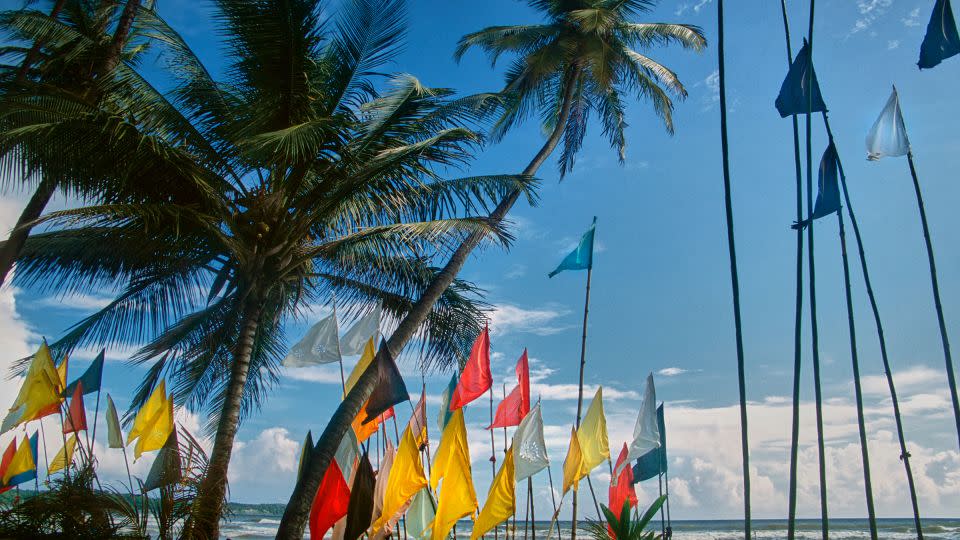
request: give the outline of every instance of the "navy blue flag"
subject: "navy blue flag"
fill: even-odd
[[[813,213],[810,218],[791,225],[794,230],[806,227],[813,220],[830,215],[837,212],[841,209],[840,195],[838,179],[838,157],[835,145],[831,142],[823,154],[818,175],[818,184],[819,190]]]
[[[791,64],[786,77],[783,82],[775,105],[782,118],[792,115],[805,114],[809,112],[826,112],[827,108],[823,100],[815,72],[812,63],[808,43],[804,39],[804,44]]]
[[[960,53],[960,37],[949,0],[937,0],[932,13],[920,51],[918,65],[919,69],[929,69],[939,64],[944,60]]]
[[[385,341],[381,342],[376,358],[379,377],[377,384],[371,394],[366,406],[367,416],[361,423],[365,424],[377,418],[395,405],[409,400],[409,394],[395,362]]]
[[[71,395],[75,392],[78,383],[82,382],[82,390],[84,395],[100,391],[105,355],[105,349],[100,352],[92,363],[82,375],[67,386],[62,395],[66,396]]]
[[[657,409],[657,419],[660,436],[660,447],[652,450],[637,459],[633,468],[633,482],[635,483],[647,480],[667,472],[667,458],[665,429],[664,418],[664,407],[662,403]]]

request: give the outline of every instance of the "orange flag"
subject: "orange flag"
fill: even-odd
[[[63,422],[63,434],[74,433],[87,429],[85,409],[83,402],[83,382],[79,381],[74,391],[66,417]]]

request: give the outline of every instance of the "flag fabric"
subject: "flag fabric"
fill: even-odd
[[[635,492],[633,478],[633,470],[629,465],[627,444],[625,442],[617,459],[618,469],[622,469],[620,475],[615,481],[611,481],[608,491],[608,507],[616,513],[622,510],[624,502],[628,501],[631,508],[635,507],[639,503]]]
[[[123,436],[116,408],[111,396],[108,393],[107,397],[106,420],[108,432],[108,448],[123,448]]]
[[[135,439],[139,438],[144,431],[149,428],[150,423],[163,408],[166,400],[165,381],[161,380],[155,388],[147,400],[138,411],[134,419],[132,427],[128,435],[127,445],[131,444]]]
[[[0,460],[0,493],[3,493],[13,488],[13,486],[9,486],[4,482],[2,480],[17,450],[16,437],[14,436],[4,451]]]
[[[422,390],[420,399],[414,408],[410,419],[408,423],[408,427],[413,435],[418,449],[423,449],[427,442],[427,424],[425,394],[425,386]]]
[[[313,325],[307,332],[302,339],[292,346],[289,352],[280,365],[293,368],[338,362],[341,358],[339,345],[336,312]]]
[[[418,491],[428,485],[428,481],[424,474],[420,451],[414,435],[409,426],[404,432],[393,460],[386,486],[382,509],[380,518],[374,523],[373,530],[378,531],[385,526],[393,526],[397,522],[404,507],[409,504]]]
[[[366,402],[352,423],[352,430],[360,443],[364,442],[379,430],[380,423],[379,418],[376,421],[363,423],[367,416],[367,404]]]
[[[344,397],[354,387],[356,383],[373,361],[376,355],[375,343],[372,336],[367,342],[363,349],[362,355],[345,382],[345,386]]]
[[[830,142],[821,159],[818,176],[818,193],[813,213],[809,218],[796,223],[791,227],[798,230],[810,224],[813,220],[832,215],[840,211],[841,207],[839,183],[838,178],[839,173],[838,156],[834,144]]]
[[[13,425],[17,425],[56,412],[62,400],[60,395],[61,379],[59,372],[53,362],[49,349],[44,340],[39,348],[29,366],[22,385],[18,394],[10,408],[10,412],[23,408]],[[63,365],[65,370],[66,358]]]
[[[72,463],[74,451],[77,441],[75,432],[73,433],[49,464],[47,472],[48,476],[58,471],[65,469]]]
[[[571,428],[571,437],[566,456],[563,465],[563,476],[562,493],[564,494],[572,488],[575,492],[577,490],[579,481],[583,476],[583,456],[580,449],[578,436],[575,428]]]
[[[2,478],[4,486],[16,486],[22,483],[35,479],[37,475],[37,469],[36,465],[37,461],[38,431],[31,436],[24,439],[16,450],[9,464],[3,474]]]
[[[303,444],[298,462],[298,467],[297,478],[300,478],[305,468],[309,466],[309,464],[314,446],[314,442],[312,436],[312,431],[309,429]],[[348,433],[352,432],[351,429]]]
[[[165,381],[161,381],[143,406],[138,412],[134,420],[134,424],[128,437],[128,446],[135,438],[137,442],[134,450],[135,460],[139,458],[143,452],[157,450],[163,447],[172,432],[174,427],[173,412],[173,400],[172,395],[167,397],[165,391]]]
[[[633,468],[633,482],[638,482],[647,480],[667,472],[667,459],[666,440],[664,418],[664,407],[662,403],[657,409],[657,418],[660,441],[660,446],[650,451],[638,458]]]
[[[321,540],[329,529],[342,517],[347,514],[347,507],[350,497],[350,492],[340,468],[335,461],[331,460],[312,503],[309,519],[309,536],[311,540]]]
[[[472,528],[471,540],[475,540],[512,516],[516,508],[514,453],[512,447],[507,453],[503,463],[492,483],[484,505]]]
[[[367,453],[365,452],[359,461],[350,491],[350,499],[348,505],[344,535],[344,540],[357,540],[369,527],[372,520],[373,500],[375,485],[375,475]]]
[[[382,306],[378,303],[375,308],[359,319],[343,336],[340,340],[340,350],[343,355],[354,355],[361,354],[365,351],[365,346],[370,340],[375,340],[379,332],[380,323],[382,312]]]
[[[395,458],[396,450],[389,438],[385,436],[386,442],[385,448],[379,470],[377,472],[374,493],[373,510],[372,519],[373,523],[377,523],[382,515],[383,506],[387,491],[387,486],[391,469]],[[374,527],[368,532],[372,535],[377,531]]]
[[[493,422],[488,428],[517,426],[530,411],[529,371],[527,350],[525,348],[516,366],[516,372],[518,379],[518,384],[504,399],[498,406]]]
[[[461,408],[485,393],[492,386],[492,377],[490,369],[490,351],[489,328],[485,327],[473,344],[470,356],[461,373],[459,381],[450,400],[450,409],[453,410]]]
[[[540,406],[538,403],[524,418],[513,435],[512,448],[514,449],[515,479],[519,482],[530,477],[544,469],[549,465],[549,459],[545,444],[543,429],[543,423]]]
[[[429,489],[425,487],[419,490],[413,498],[407,511],[405,517],[405,524],[407,535],[416,540],[423,540],[428,536],[429,526],[433,521],[435,517],[436,503]]]
[[[21,419],[23,422],[40,419],[49,415],[57,414],[61,412],[61,405],[64,401],[66,383],[69,360],[68,356],[64,356],[63,360],[56,366],[57,378],[53,385],[60,398],[38,411],[29,415],[24,415]]]
[[[660,438],[657,420],[655,388],[652,373],[647,377],[645,392],[634,430],[633,439],[628,448],[628,454],[627,463],[660,446]],[[618,478],[622,469],[626,464],[614,468],[613,479]]]
[[[367,416],[363,423],[369,422],[389,411],[395,405],[410,400],[407,388],[386,342],[382,341],[378,353],[377,368],[379,372],[377,385],[375,386],[368,399],[366,408]]]
[[[18,407],[8,410],[0,426],[0,433],[5,433],[18,425],[25,409],[26,409],[25,405],[21,405]]]
[[[170,434],[154,461],[148,474],[143,487],[144,491],[149,491],[160,488],[180,482],[181,478],[181,461],[178,440],[175,428]]]
[[[588,270],[592,268],[592,262],[594,241],[596,222],[596,217],[594,217],[593,222],[589,229],[583,234],[577,247],[561,261],[557,268],[547,275],[551,278],[564,270]]]
[[[867,160],[876,161],[886,156],[895,157],[906,155],[910,152],[910,145],[903,118],[897,90],[893,87],[891,94],[879,116],[873,125],[866,139],[867,153]]]
[[[344,436],[334,455],[334,459],[340,468],[343,478],[349,483],[352,479],[359,455],[359,446],[355,435],[349,430]]]
[[[100,391],[102,380],[103,368],[105,360],[105,349],[102,350],[83,374],[78,378],[69,384],[62,394],[63,396],[72,395],[78,385],[82,383],[83,389],[83,395],[85,395]]]
[[[438,447],[434,457],[430,480],[430,486],[433,490],[437,490],[438,484],[450,468],[456,466],[456,460],[463,450],[468,447],[463,411],[459,409],[454,411],[450,420],[442,433]]]
[[[803,44],[789,68],[788,73],[782,84],[779,94],[775,101],[775,106],[782,118],[793,115],[805,114],[817,112],[826,112],[827,108],[823,100],[822,96],[810,55],[810,47],[805,39]]]
[[[462,409],[456,409],[441,436],[440,443],[434,461],[430,482],[432,488],[436,489],[442,478],[443,484],[440,490],[435,519],[431,526],[431,540],[440,540],[446,537],[456,521],[465,516],[472,516],[476,511],[478,506],[471,473],[469,449]]]
[[[919,69],[933,68],[944,60],[960,53],[960,37],[949,0],[936,0],[935,5],[921,46],[918,64]]]
[[[82,381],[78,381],[78,383],[75,387],[66,416],[63,421],[62,430],[64,434],[76,432],[87,429],[85,410],[83,400],[84,386]]]
[[[582,476],[588,475],[592,470],[610,457],[607,429],[602,399],[602,386],[598,388],[577,431],[577,436],[583,462]]]
[[[453,375],[450,381],[442,394],[438,421],[439,432],[443,432],[453,413],[450,407],[450,402],[457,385],[458,380],[456,375]]]

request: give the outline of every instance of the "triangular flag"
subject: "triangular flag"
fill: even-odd
[[[451,528],[460,518],[474,515],[478,506],[471,473],[471,463],[462,409],[457,409],[453,415],[442,435],[431,477],[431,484],[434,488],[442,477],[443,484],[440,490],[435,520],[431,526],[431,540],[440,540],[446,538]]]
[[[667,472],[667,457],[665,428],[664,417],[664,406],[662,403],[657,409],[657,419],[660,438],[660,446],[648,452],[636,460],[636,464],[633,467],[633,482],[638,482],[650,479]]]
[[[387,492],[387,486],[391,469],[395,458],[396,450],[389,438],[386,438],[386,445],[381,463],[377,474],[374,492],[373,523],[375,524],[379,521],[382,514],[383,505]],[[373,526],[369,532],[372,537],[378,531]]]
[[[375,475],[367,453],[365,452],[358,463],[357,470],[351,487],[347,513],[344,540],[357,540],[369,527],[372,520],[373,502],[375,483]]]
[[[301,340],[291,347],[290,351],[280,365],[293,368],[337,362],[341,360],[339,345],[336,314],[334,313],[312,326]]]
[[[506,427],[517,426],[527,414],[530,408],[529,369],[527,351],[525,348],[517,364],[516,371],[518,379],[518,385],[504,399],[498,406],[493,422],[488,428]]]
[[[438,422],[439,432],[443,432],[453,413],[450,407],[450,403],[454,392],[457,386],[457,376],[453,375],[447,386],[442,393]]]
[[[618,469],[622,469],[620,475],[615,481],[611,481],[608,492],[609,509],[622,509],[625,501],[628,501],[631,508],[635,507],[638,503],[638,501],[633,484],[633,471],[631,467],[627,466],[629,463],[627,446],[625,442],[618,457],[617,462]]]
[[[72,464],[74,452],[77,441],[75,432],[66,441],[54,458],[50,463],[48,467],[48,476],[58,471],[66,468],[71,464]]]
[[[26,436],[17,449],[6,470],[4,471],[2,479],[5,486],[15,486],[28,481],[36,479],[37,471],[36,465],[37,459],[38,432],[35,432],[28,440]]]
[[[921,46],[918,64],[919,69],[931,68],[939,64],[944,60],[960,53],[960,37],[949,0],[936,0],[935,5]]]
[[[147,426],[140,435],[134,450],[135,460],[139,458],[143,452],[157,450],[164,446],[174,429],[173,408],[173,398],[172,395],[164,400],[163,408],[150,420]]]
[[[83,394],[85,395],[100,391],[102,380],[103,369],[105,358],[105,349],[103,349],[94,360],[84,373],[77,379],[72,382],[63,392],[63,396],[72,395],[78,384],[82,383],[84,389]]]
[[[634,438],[628,448],[628,462],[640,457],[660,445],[660,438],[657,420],[655,387],[652,374],[649,374],[646,383],[646,388],[634,431]],[[614,480],[619,477],[622,467],[615,467],[613,475]]]
[[[456,409],[441,436],[438,448],[435,454],[430,479],[430,485],[433,490],[437,489],[440,481],[451,468],[455,467],[457,457],[462,455],[465,448],[469,450],[463,413],[462,409]]]
[[[471,540],[475,540],[512,516],[516,509],[514,453],[512,447],[507,453],[503,463],[491,486],[485,503],[472,529]]]
[[[818,176],[818,185],[819,189],[813,213],[809,218],[794,224],[791,228],[798,229],[806,227],[811,221],[837,213],[841,209],[840,194],[838,178],[838,156],[834,145],[831,141],[823,154],[820,164]]]
[[[403,509],[411,500],[418,491],[429,484],[424,474],[419,447],[409,426],[404,432],[396,453],[394,457],[386,487],[384,500],[380,518],[374,523],[373,530],[378,531],[385,526],[393,526],[398,520]]]
[[[309,536],[311,540],[322,540],[327,531],[342,517],[347,514],[347,507],[350,497],[350,492],[340,468],[335,462],[331,460],[312,503],[309,519]]]
[[[575,429],[571,427],[571,437],[563,465],[563,476],[562,493],[564,494],[572,488],[575,492],[577,490],[579,481],[583,476],[583,457],[580,449],[578,437]]]
[[[881,113],[873,125],[866,139],[866,143],[868,155],[867,160],[876,161],[883,157],[896,157],[906,155],[910,152],[910,146],[900,106],[898,91],[894,87]]]
[[[429,526],[434,521],[437,504],[428,488],[423,488],[417,492],[413,499],[405,516],[405,525],[408,536],[416,540],[424,540],[429,534]]]
[[[16,453],[17,448],[16,437],[14,436],[3,453],[0,462],[0,493],[3,493],[13,488],[13,486],[9,486],[1,480],[5,475]]]
[[[549,459],[545,443],[543,431],[543,423],[540,406],[538,403],[523,420],[513,436],[512,447],[514,451],[514,460],[516,469],[515,476],[517,483],[530,477],[544,469],[549,465]]]
[[[364,347],[363,352],[358,362],[354,367],[345,383],[345,388],[344,397],[354,387],[356,383],[373,361],[376,355],[375,344],[372,336]]]
[[[143,487],[144,491],[149,491],[181,482],[181,460],[177,435],[175,429],[169,436],[154,461],[149,472]]]
[[[358,414],[353,421],[351,425],[354,433],[359,443],[363,443],[371,436],[378,431],[380,423],[379,416],[376,421],[363,423],[367,416],[367,403],[365,403]]]
[[[577,432],[578,440],[583,462],[582,476],[586,476],[597,466],[609,459],[610,455],[606,423],[602,399],[602,386],[598,388]]]
[[[11,412],[22,408],[15,425],[40,418],[48,414],[52,414],[57,411],[62,400],[60,393],[62,386],[61,377],[53,361],[45,340],[33,358],[25,376],[24,381],[18,394],[10,408]]]
[[[337,449],[334,456],[334,460],[341,469],[342,475],[345,480],[352,480],[354,470],[359,454],[359,446],[356,438],[352,431],[348,430]]]
[[[366,407],[367,417],[363,422],[367,423],[390,410],[393,406],[410,399],[404,382],[388,346],[382,341],[377,358],[379,374],[378,382],[369,396]]]
[[[122,432],[116,408],[110,395],[108,393],[107,398],[107,402],[106,419],[108,431],[108,448],[123,448]]]
[[[592,263],[594,240],[596,224],[596,217],[594,217],[593,222],[589,229],[583,234],[577,247],[563,259],[556,269],[547,275],[551,278],[564,270],[588,270],[592,268]]]
[[[78,384],[74,387],[74,391],[70,404],[63,422],[62,430],[64,434],[76,432],[87,429],[85,410],[83,400],[84,386],[82,381],[78,381]]]
[[[414,409],[407,427],[413,433],[418,449],[422,449],[427,442],[427,424],[425,396],[425,386],[422,390],[420,399]]]
[[[340,350],[343,355],[353,355],[362,354],[368,341],[374,340],[379,332],[380,323],[382,312],[382,306],[378,303],[375,308],[370,311],[358,320],[343,336],[340,340]]]
[[[787,116],[827,111],[810,57],[810,47],[805,39],[803,44],[789,68],[788,73],[782,84],[779,94],[775,102],[776,108],[783,119]]]
[[[459,382],[451,398],[450,409],[455,410],[461,408],[482,395],[492,386],[492,376],[490,370],[490,351],[489,328],[485,327],[473,344],[470,356],[461,373]]]
[[[149,426],[158,413],[162,411],[166,403],[165,381],[161,380],[147,400],[138,411],[134,419],[126,444],[129,445],[143,433]]]

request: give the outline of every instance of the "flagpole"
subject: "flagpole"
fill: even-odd
[[[102,389],[98,388],[97,393],[97,397],[95,405],[95,412],[94,416],[93,427],[91,437],[95,445],[96,437],[96,428],[99,408],[99,404],[101,395],[101,390]],[[101,374],[101,382],[100,386],[102,387],[102,371]],[[91,446],[91,456],[93,452],[93,446]]]
[[[665,469],[663,474],[664,478],[664,482],[666,498],[666,511],[667,521],[666,536],[667,540],[669,540],[672,536],[672,525],[670,509],[669,481],[669,476]]]
[[[490,459],[493,476],[491,483],[491,487],[496,478],[496,456],[495,449],[494,430],[490,428],[491,455]],[[489,388],[489,401],[490,423],[493,424],[493,395],[492,384]],[[494,531],[495,540],[498,540],[499,534],[496,525],[493,529]]]
[[[662,504],[659,513],[660,513],[661,527],[661,537],[665,537],[665,530],[664,509]],[[659,496],[663,498],[663,475],[658,473]]]
[[[529,519],[530,505],[532,501],[531,494],[529,488],[529,481],[526,499],[525,503],[524,524],[524,540],[527,540],[529,527]],[[528,481],[530,479],[528,476]]]
[[[123,454],[126,471],[128,476],[128,480],[130,487],[132,497],[134,494],[134,490],[132,480],[132,476],[130,470],[128,458],[126,453],[125,446],[120,446]]]
[[[345,380],[344,371],[341,348],[340,346],[339,329],[338,320],[336,314],[336,302],[335,293],[332,293],[332,304],[336,338],[337,344],[338,360],[344,397],[346,397]]]
[[[552,477],[552,471],[550,466],[548,463],[547,467],[551,496],[552,501],[554,510],[554,515],[553,519],[555,520],[559,513],[559,508],[556,500],[555,493],[554,485]],[[552,529],[553,523],[551,522],[550,528],[547,533],[547,539],[549,540]],[[558,529],[558,540],[561,540],[559,528]],[[561,504],[562,502],[562,496],[561,498]]]
[[[536,522],[534,500],[534,495],[533,488],[532,477],[528,477],[528,495],[530,510],[531,528],[530,526],[532,540],[536,540]]]
[[[592,483],[591,479],[589,474],[586,475],[588,486],[590,490],[595,507],[598,517],[598,519],[602,519],[603,515],[600,510],[599,506]]]
[[[49,469],[50,468],[48,455],[47,454],[47,446],[45,438],[45,433],[43,427],[42,419],[40,419],[40,428],[41,442],[43,446],[43,452],[45,460],[45,464],[47,469],[47,482],[49,483],[50,474]],[[66,468],[66,446],[64,446],[65,466]]]
[[[508,445],[507,427],[505,425],[503,428],[504,442],[504,454],[506,455],[508,451],[507,445]],[[513,537],[516,538],[516,506],[514,503],[513,524]],[[502,389],[503,399],[506,400],[506,387],[505,383],[502,383]],[[509,538],[509,530],[505,531],[505,535]],[[507,522],[509,525],[509,520]]]
[[[588,268],[585,289],[585,296],[583,320],[579,374],[578,395],[576,422],[576,428],[578,429],[580,425],[582,410],[583,392],[587,330],[590,297],[592,274],[592,264]],[[571,540],[576,540],[578,497],[578,490],[574,490],[572,496],[572,521]],[[588,483],[592,494],[593,490],[588,477]]]

